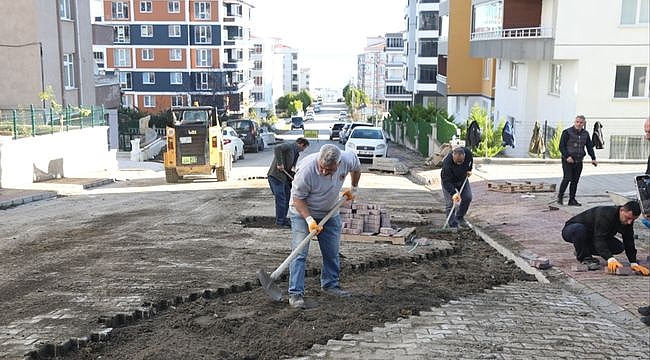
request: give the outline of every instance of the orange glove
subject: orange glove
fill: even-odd
[[[347,201],[350,201],[355,199],[358,192],[358,186],[354,186],[350,189],[348,189],[343,192],[343,196],[345,196]]]
[[[632,270],[639,273],[644,276],[649,276],[650,274],[650,269],[647,269],[649,268],[643,266],[636,263],[631,263],[631,266],[630,266]]]
[[[452,201],[455,203],[460,203],[461,199],[461,196],[459,192],[456,192],[452,197]]]
[[[323,227],[318,225],[316,221],[310,216],[306,218],[307,225],[308,223],[309,231],[310,233],[314,231],[316,231],[316,234],[318,234],[322,231]]]
[[[610,257],[607,261],[607,264],[609,272],[614,273],[616,272],[616,269],[621,268],[623,267],[621,263],[616,259],[614,257]]]

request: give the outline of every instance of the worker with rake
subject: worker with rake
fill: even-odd
[[[442,190],[445,201],[445,212],[447,215],[447,223],[443,226],[448,226],[452,228],[464,227],[465,228],[469,227],[464,218],[469,208],[472,198],[471,188],[468,179],[472,172],[473,157],[471,151],[465,147],[456,147],[443,159],[441,173]]]

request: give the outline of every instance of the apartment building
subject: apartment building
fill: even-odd
[[[371,103],[365,115],[373,115],[379,111],[383,111],[385,80],[384,75],[386,63],[385,59],[386,55],[384,50],[386,45],[386,40],[382,35],[377,37],[367,37],[366,46],[363,53],[358,55],[357,74],[357,87],[362,90],[368,97]]]
[[[263,38],[252,36],[253,50],[251,54],[251,60],[253,64],[251,75],[253,79],[253,87],[251,91],[251,95],[253,102],[252,106],[256,113],[261,116],[266,116],[269,112],[274,112],[275,106],[275,102],[282,94],[282,56],[276,55],[274,50],[279,41],[277,38]]]
[[[312,91],[311,90],[310,79],[311,81],[311,68],[300,68],[299,71],[300,74],[299,79],[299,88],[302,92],[302,90],[306,90],[308,92]]]
[[[650,43],[648,0],[473,0],[470,51],[473,57],[495,60],[494,119],[510,121],[513,125],[515,138],[519,145],[505,152],[512,156],[527,156],[528,145],[535,122],[562,129],[572,125],[576,114],[586,115],[587,129],[591,132],[596,121],[601,123],[605,142],[604,149],[595,151],[598,158],[646,158],[649,151],[641,129],[650,107],[648,74]]]
[[[384,106],[383,110],[387,112],[391,110],[395,104],[399,103],[410,105],[412,98],[412,94],[404,88],[403,80],[405,79],[404,68],[405,59],[404,58],[404,47],[403,32],[385,33],[384,57],[385,61],[384,72],[384,91],[383,102]]]
[[[0,32],[3,36],[0,42],[0,56],[2,63],[0,70],[0,107],[13,107],[32,104],[37,105],[48,105],[41,101],[39,94],[51,87],[56,102],[65,105],[95,105],[95,87],[93,71],[90,13],[88,1],[61,0],[55,1],[21,0],[23,1],[0,1],[0,12],[7,15],[0,24]]]
[[[405,17],[407,22],[407,30],[404,34],[405,62],[405,78],[404,82],[406,90],[413,94],[412,103],[426,106],[430,104],[438,108],[446,108],[446,99],[437,92],[437,86],[436,82],[438,70],[438,40],[440,32],[439,0],[408,0]]]
[[[95,23],[113,26],[113,45],[94,47],[96,61],[106,69],[118,71],[122,90],[122,105],[154,113],[165,111],[171,107],[198,103],[217,107],[221,116],[236,118],[246,116],[251,105],[250,94],[252,86],[250,53],[253,47],[250,38],[250,12],[252,5],[239,0],[102,0],[101,15],[95,18]]]
[[[437,44],[438,56],[438,71],[436,79],[437,91],[440,95],[446,97],[446,109],[449,115],[453,115],[456,120],[462,122],[469,118],[470,112],[473,106],[478,106],[490,113],[493,107],[494,99],[494,58],[474,58],[470,56],[470,32],[472,16],[472,0],[441,0],[439,6],[441,26],[441,35]]]
[[[285,95],[291,92],[300,92],[300,72],[298,50],[283,44],[279,43],[275,47],[275,54],[279,55],[282,66],[282,93]]]

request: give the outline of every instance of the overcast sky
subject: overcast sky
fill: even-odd
[[[324,87],[342,89],[352,77],[356,77],[357,55],[363,52],[367,37],[383,36],[387,33],[405,31],[404,10],[407,4],[407,0],[270,0],[250,0],[251,4],[255,5],[253,12],[253,35],[260,37],[280,37],[284,44],[299,51],[300,66],[311,68],[311,88]]]

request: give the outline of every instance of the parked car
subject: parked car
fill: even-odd
[[[321,111],[321,104],[315,104],[314,107],[314,112],[316,113],[320,113]]]
[[[313,122],[314,118],[314,111],[310,110],[308,110],[305,115],[305,116],[304,120],[307,121],[312,120]]]
[[[349,130],[351,123],[345,123],[345,124],[341,130],[340,129],[339,136],[339,143],[343,144],[343,137],[344,137],[346,132]]]
[[[228,150],[232,154],[233,162],[239,159],[244,159],[244,148],[245,146],[243,141],[239,137],[238,133],[231,127],[222,127],[223,139],[223,146],[224,150]]]
[[[304,131],[304,118],[301,116],[295,116],[291,117],[291,130],[298,129],[303,129]]]
[[[343,120],[347,119],[347,112],[343,110],[339,112],[338,118],[339,120]]]
[[[273,144],[277,143],[276,136],[275,137],[276,133],[267,127],[263,126],[259,128],[262,135],[263,141],[266,147]]]
[[[264,142],[262,138],[261,133],[259,130],[259,125],[255,121],[248,119],[235,119],[226,121],[226,126],[232,127],[238,134],[240,139],[244,142],[245,150],[250,150],[253,152],[258,152],[264,150]]]
[[[346,124],[345,122],[337,122],[333,124],[330,129],[330,134],[329,139],[332,140],[335,138],[340,138],[340,133],[343,128]]]
[[[354,123],[350,123],[350,125],[348,129],[343,133],[341,133],[340,138],[340,142],[345,145],[349,136],[356,127],[363,126],[367,126],[369,127],[373,125],[369,123],[359,122],[352,122]]]
[[[387,157],[388,141],[382,128],[380,127],[368,126],[358,126],[351,131],[345,146],[346,150],[349,151],[355,152],[359,158]]]

